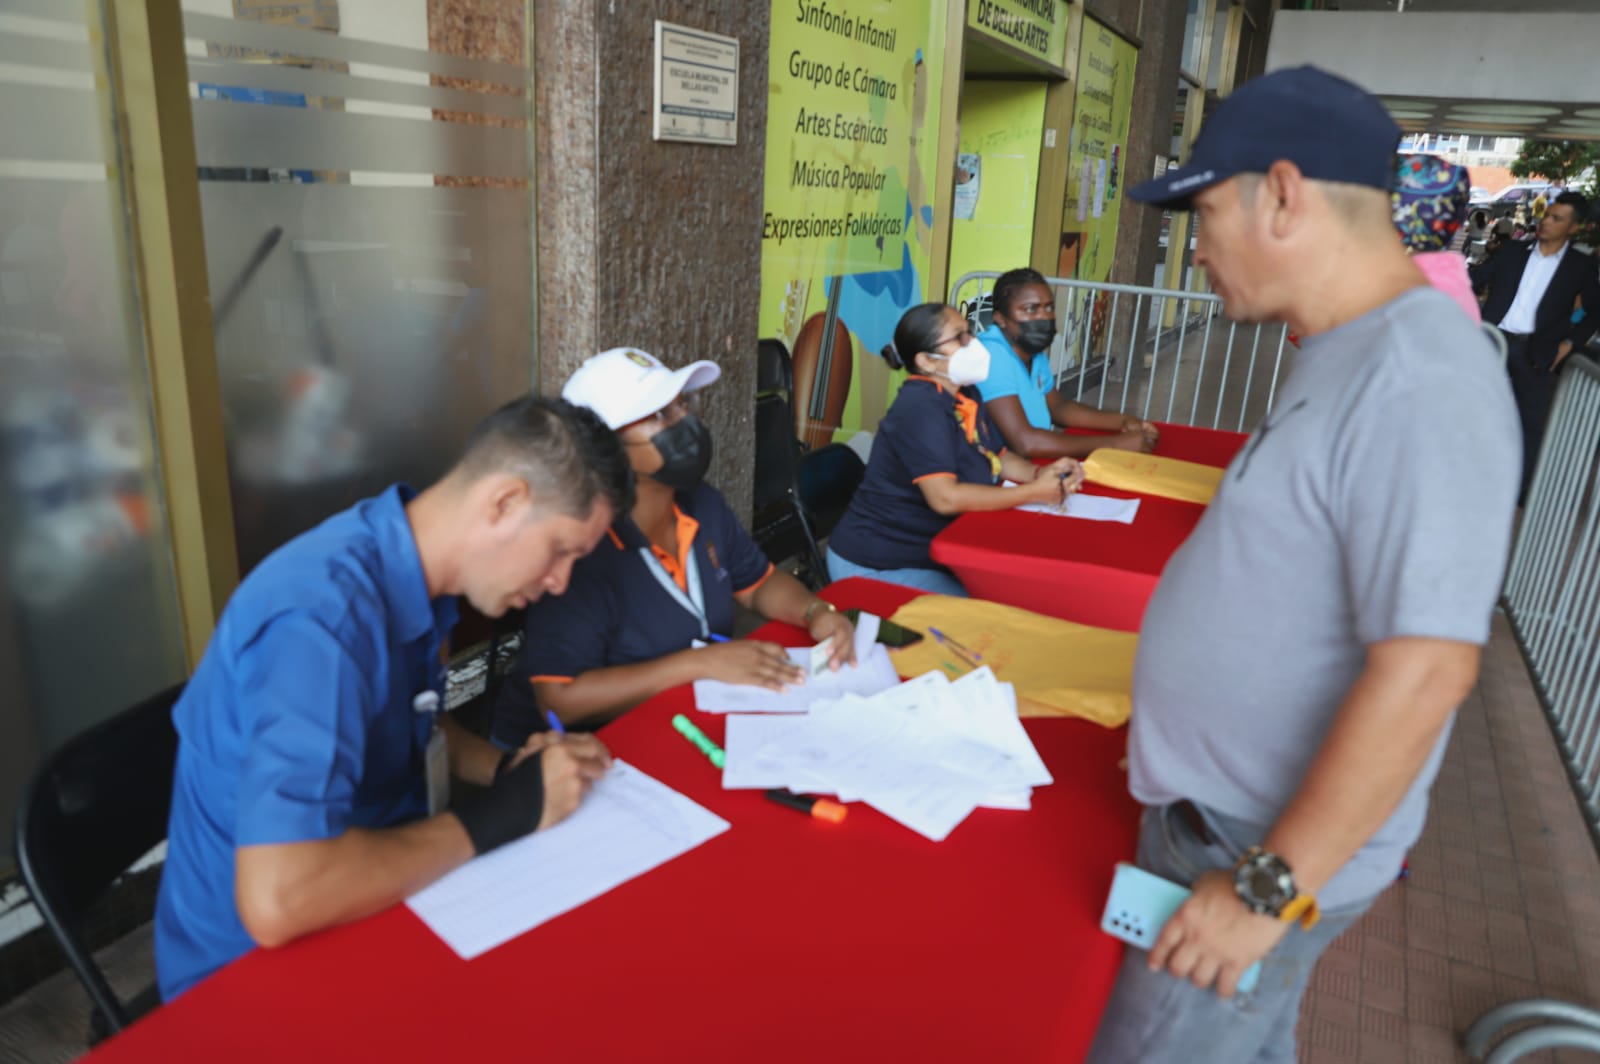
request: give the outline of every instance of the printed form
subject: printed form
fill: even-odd
[[[690,850],[729,829],[729,822],[619,759],[567,820],[476,858],[410,897],[406,903],[418,917],[463,959],[472,959]]]

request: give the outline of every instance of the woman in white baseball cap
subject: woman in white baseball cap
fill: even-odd
[[[674,371],[638,348],[614,348],[586,360],[566,382],[562,398],[595,411],[622,439],[638,481],[638,502],[575,568],[565,595],[529,607],[522,652],[498,699],[494,728],[495,741],[514,749],[543,724],[546,708],[570,725],[596,728],[662,690],[704,678],[780,689],[805,679],[781,647],[769,643],[729,639],[736,603],[767,617],[804,627],[817,642],[833,638],[833,668],[853,662],[853,630],[849,621],[792,576],[774,569],[716,489],[703,481],[713,453],[710,432],[697,415],[699,392],[720,378],[718,365],[701,360]]]

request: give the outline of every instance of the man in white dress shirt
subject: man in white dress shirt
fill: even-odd
[[[1508,348],[1507,366],[1516,397],[1524,435],[1524,495],[1531,478],[1561,366],[1574,350],[1581,350],[1600,322],[1600,270],[1593,255],[1578,251],[1570,243],[1586,217],[1589,202],[1580,194],[1568,191],[1555,199],[1539,222],[1536,244],[1510,244],[1472,271],[1473,287],[1481,294],[1487,291],[1483,320],[1497,326],[1506,337]],[[1585,315],[1577,322],[1572,321],[1576,301],[1581,300]]]

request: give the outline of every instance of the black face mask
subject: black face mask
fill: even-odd
[[[1017,323],[1015,344],[1026,354],[1033,355],[1045,350],[1053,340],[1056,334],[1056,327],[1053,319],[1035,319]]]
[[[693,414],[685,414],[680,420],[654,435],[650,440],[663,458],[663,466],[648,476],[675,491],[690,491],[701,483],[709,467],[712,456],[712,440],[708,427]]]

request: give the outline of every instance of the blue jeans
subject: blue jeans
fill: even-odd
[[[839,555],[831,546],[825,551],[830,580],[838,580],[854,576],[865,577],[940,594],[959,597],[968,597],[968,593],[954,576],[945,570],[914,568],[887,570],[873,569],[853,563]]]
[[[1372,906],[1375,896],[1339,910],[1326,911],[1313,929],[1291,928],[1263,960],[1259,982],[1253,991],[1224,1001],[1213,989],[1202,990],[1163,971],[1149,972],[1146,951],[1129,946],[1088,1059],[1091,1064],[1296,1064],[1295,1030],[1301,1000],[1320,953]],[[1203,841],[1183,819],[1166,808],[1146,807],[1141,822],[1137,863],[1139,867],[1187,887],[1203,870],[1231,868],[1245,847],[1260,843],[1260,830],[1251,838],[1227,838],[1236,822],[1224,822],[1220,831],[1217,816],[1202,814],[1212,839]]]

